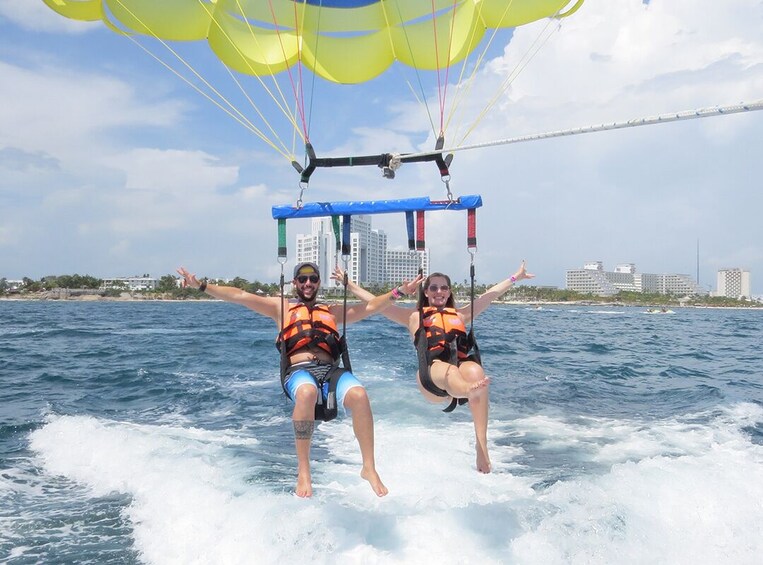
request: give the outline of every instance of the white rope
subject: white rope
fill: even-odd
[[[464,146],[402,155],[403,158],[416,157],[451,153],[473,149],[498,146],[531,141],[603,131],[678,121],[754,111],[763,109],[763,99],[750,103],[741,103],[733,105],[722,106],[686,111],[636,119],[620,122],[575,128],[528,135]]]

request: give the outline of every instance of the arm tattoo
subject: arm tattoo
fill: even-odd
[[[300,421],[295,421],[293,422],[295,437],[298,440],[303,439],[310,440],[313,434],[314,428],[314,420],[302,420]]]

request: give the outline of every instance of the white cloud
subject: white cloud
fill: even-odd
[[[200,192],[211,195],[215,189],[236,183],[238,176],[238,167],[222,165],[219,158],[200,151],[184,151],[172,149],[167,150],[146,148],[137,148],[110,157],[105,161],[115,168],[124,172],[126,179],[125,188],[132,189],[176,193],[188,198]]]
[[[64,169],[72,168],[80,170],[97,165],[104,155],[120,151],[115,133],[133,128],[168,128],[181,120],[182,105],[176,101],[149,101],[138,95],[134,88],[122,81],[100,75],[50,67],[26,69],[0,62],[0,73],[4,84],[0,109],[0,147],[8,147],[62,161]]]

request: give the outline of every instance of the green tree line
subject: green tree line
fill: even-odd
[[[641,293],[629,291],[622,291],[614,296],[604,297],[569,290],[523,284],[512,288],[501,299],[505,301],[541,302],[584,302],[629,305],[658,306],[663,307],[684,305],[729,307],[736,306],[762,306],[761,302],[723,297],[700,296],[688,297],[651,293]],[[24,276],[20,292],[24,294],[56,289],[100,289],[103,283],[103,279],[87,275],[75,274],[48,276],[35,280]],[[195,289],[178,287],[178,276],[171,274],[167,274],[159,278],[157,288],[152,290],[134,292],[146,295],[170,299],[210,299],[211,297]],[[251,282],[241,277],[237,277],[227,282],[221,279],[211,279],[207,282],[223,286],[232,286],[249,292],[270,296],[280,295],[280,287],[278,283]],[[467,280],[462,283],[454,283],[452,289],[459,303],[467,303],[471,294],[471,286]],[[364,288],[377,295],[391,291],[393,285],[364,285]],[[344,292],[342,287],[324,288],[325,297],[340,300]],[[8,295],[11,291],[6,278],[0,278],[0,295]],[[478,296],[486,291],[491,285],[475,284],[474,295]],[[116,288],[104,292],[108,294],[118,294],[127,288]]]

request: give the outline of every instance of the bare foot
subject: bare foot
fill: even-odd
[[[296,495],[303,498],[308,498],[312,496],[312,491],[311,476],[309,472],[303,473],[299,472],[298,476],[296,488]]]
[[[490,460],[486,450],[477,442],[476,455],[476,464],[478,472],[486,474],[490,473],[492,469]]]
[[[369,482],[373,490],[377,495],[377,496],[382,497],[388,494],[388,489],[382,482],[377,472],[373,469],[369,470],[363,469],[361,472],[361,477]]]

